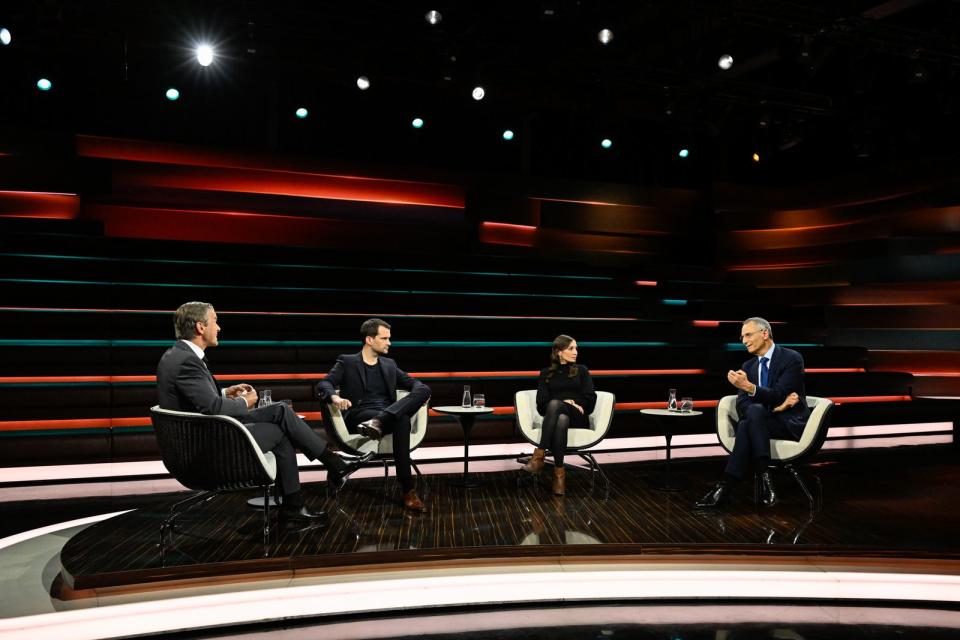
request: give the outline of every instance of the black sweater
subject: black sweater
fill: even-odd
[[[585,415],[589,416],[594,410],[597,398],[593,382],[588,369],[582,365],[572,365],[567,364],[560,367],[551,378],[548,383],[546,379],[548,369],[541,370],[539,378],[536,400],[537,410],[541,416],[545,414],[547,405],[551,399],[572,400],[582,407]],[[579,369],[579,373],[573,377],[569,377],[571,365]]]

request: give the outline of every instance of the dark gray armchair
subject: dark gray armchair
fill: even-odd
[[[272,452],[263,453],[245,426],[234,418],[220,415],[210,416],[195,413],[166,410],[155,406],[151,408],[151,417],[163,463],[172,476],[188,488],[199,492],[171,506],[168,516],[160,526],[160,549],[163,562],[167,535],[176,519],[196,504],[210,500],[220,492],[253,488],[261,488],[264,497],[263,512],[263,530],[265,555],[270,533],[269,493],[276,477],[276,460]]]

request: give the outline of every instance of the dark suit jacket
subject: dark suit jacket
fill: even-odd
[[[366,369],[363,365],[362,353],[344,354],[338,356],[337,361],[325,378],[319,382],[317,386],[322,401],[327,402],[331,396],[336,393],[336,389],[340,389],[340,397],[350,400],[352,404],[358,405],[366,387]],[[419,387],[427,387],[423,383],[411,377],[397,366],[394,360],[381,356],[379,359],[381,368],[387,387],[389,398],[395,398],[397,388],[409,391]]]
[[[761,404],[771,410],[781,404],[791,392],[797,392],[801,399],[796,405],[782,412],[773,415],[795,435],[799,436],[810,412],[806,402],[804,380],[804,364],[802,356],[797,352],[787,348],[775,346],[769,368],[768,383],[766,387],[759,386],[759,357],[754,357],[743,363],[742,367],[750,381],[758,386],[754,397],[741,390],[737,397],[737,410],[741,420],[746,414],[747,407],[751,404]]]
[[[221,391],[212,375],[190,347],[179,340],[161,356],[157,371],[157,383],[159,406],[164,409],[202,413],[206,415],[226,415],[238,418],[246,416],[248,412],[246,401],[241,398],[227,398],[222,395]]]

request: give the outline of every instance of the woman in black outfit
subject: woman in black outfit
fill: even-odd
[[[545,466],[545,449],[551,449],[555,464],[553,486],[553,494],[565,495],[565,469],[563,465],[568,428],[589,428],[589,416],[596,405],[596,395],[589,371],[585,366],[576,364],[578,350],[576,341],[570,336],[560,335],[553,342],[549,366],[540,372],[536,400],[538,413],[543,416],[540,445],[535,451],[530,461],[523,470],[537,475]]]

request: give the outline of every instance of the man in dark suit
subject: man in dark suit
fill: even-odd
[[[279,480],[283,496],[279,515],[284,519],[314,522],[325,520],[325,513],[306,508],[300,489],[299,473],[294,445],[298,447],[311,459],[319,459],[327,469],[327,482],[338,490],[343,486],[347,478],[366,458],[354,458],[347,463],[327,448],[327,441],[316,433],[283,402],[256,408],[258,397],[256,390],[248,384],[237,384],[221,390],[207,367],[205,348],[217,346],[220,328],[213,305],[201,302],[187,302],[175,311],[174,323],[177,342],[166,351],[158,364],[157,375],[159,406],[164,409],[234,417],[244,423],[263,452],[273,451],[277,461]]]
[[[378,440],[385,434],[393,434],[393,454],[396,465],[397,477],[402,487],[404,508],[414,511],[426,512],[426,506],[414,491],[410,462],[410,420],[429,399],[431,392],[427,385],[411,377],[397,366],[394,360],[386,357],[391,344],[391,326],[382,319],[373,318],[364,322],[361,327],[363,346],[359,353],[340,355],[325,379],[318,383],[318,392],[323,402],[331,402],[342,411],[348,430]],[[395,399],[397,389],[408,390],[410,394],[399,400]]]
[[[775,345],[772,339],[772,328],[764,318],[754,317],[744,321],[741,331],[741,340],[753,358],[745,362],[740,370],[727,372],[728,381],[738,389],[737,402],[738,423],[735,433],[735,443],[726,467],[723,479],[703,498],[695,504],[695,508],[714,508],[729,501],[733,488],[747,473],[751,465],[761,473],[761,503],[772,507],[777,501],[776,491],[769,470],[771,438],[799,440],[810,412],[805,398],[803,357],[795,351]]]

